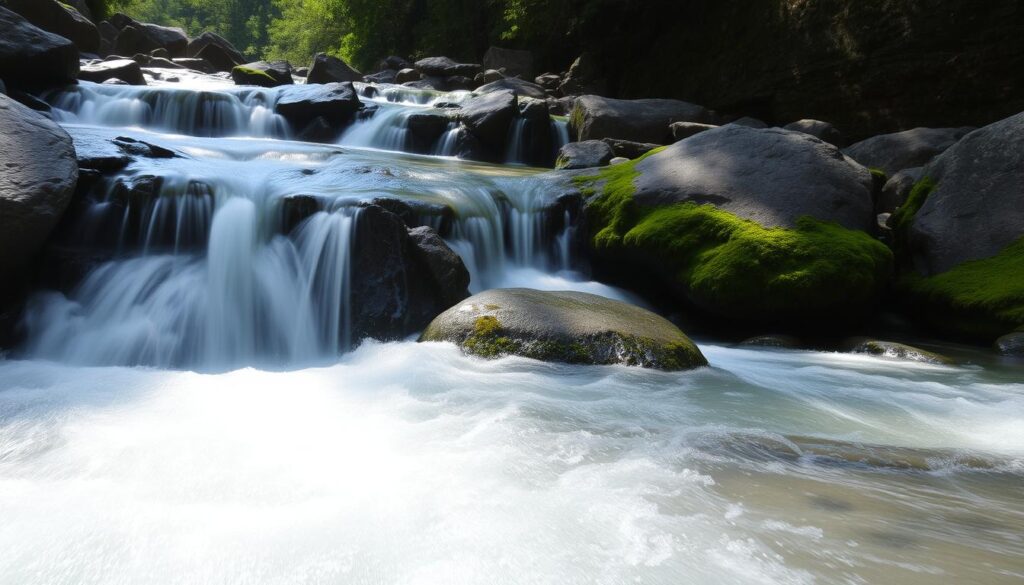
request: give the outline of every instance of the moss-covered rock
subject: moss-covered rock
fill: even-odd
[[[943,365],[952,365],[954,361],[946,356],[901,343],[871,339],[859,338],[846,342],[850,352],[871,355],[891,359]]]
[[[450,341],[458,344],[469,354],[487,358],[515,355],[541,360],[582,364],[624,364],[672,371],[704,366],[707,362],[695,344],[670,322],[649,311],[618,301],[580,292],[546,292],[527,289],[494,289],[474,296],[438,316],[422,334],[420,341]]]
[[[293,83],[291,67],[287,61],[276,61],[272,62],[260,61],[233,67],[231,74],[232,78],[236,85],[251,85],[263,87],[274,87]]]
[[[643,202],[637,193],[637,183],[644,183],[645,161],[660,156],[661,151],[653,151],[642,158],[574,179],[586,198],[591,249],[599,261],[656,276],[671,285],[685,300],[712,314],[732,320],[816,327],[831,326],[844,319],[854,319],[875,305],[891,271],[892,255],[888,248],[864,232],[807,214],[798,215],[796,208],[804,198],[808,209],[823,215],[813,184],[802,187],[797,178],[814,170],[809,168],[795,169],[788,181],[803,192],[783,194],[775,206],[770,194],[760,199],[744,168],[733,185],[719,168],[716,183],[723,195],[704,189],[703,199],[696,197],[675,201],[665,188],[648,191]],[[870,216],[870,173],[861,167],[848,170],[839,166],[828,180],[834,189],[851,189],[850,197],[863,204],[865,217]],[[816,151],[803,160],[802,167],[835,148],[809,137],[799,137],[791,148],[812,148]],[[775,218],[782,226],[770,227],[739,215],[743,213],[759,218]],[[671,150],[723,130],[711,130],[667,148]],[[860,225],[860,214],[839,216],[835,220]],[[766,175],[784,176],[786,169],[765,170]],[[766,167],[779,163],[774,156],[759,162]],[[691,178],[684,178],[685,190],[700,190],[690,186]],[[729,130],[737,134],[766,131]],[[854,165],[839,157],[838,164]],[[666,167],[672,157],[655,167]],[[829,175],[828,162],[821,175]],[[836,201],[845,195],[835,192]],[[757,162],[754,158],[739,165]]]

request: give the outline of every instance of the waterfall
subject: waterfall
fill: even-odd
[[[410,108],[405,108],[398,106],[381,106],[373,115],[355,121],[343,134],[338,143],[347,146],[370,148],[400,152],[405,151],[408,138],[408,116],[417,110]]]
[[[449,124],[448,129],[444,132],[434,148],[433,153],[438,156],[450,157],[455,156],[459,137],[460,128],[460,124],[453,122]]]

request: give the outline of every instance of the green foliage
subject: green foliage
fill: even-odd
[[[268,42],[268,29],[272,21],[280,16],[274,5],[274,0],[106,0],[109,10],[122,11],[137,20],[184,28],[191,36],[197,36],[208,29],[223,36],[237,48],[251,58],[261,57]]]
[[[966,337],[987,341],[1020,327],[1024,327],[1024,237],[991,258],[964,263],[946,272],[927,278],[912,272],[902,278],[900,286],[910,305],[922,315],[934,328]]]
[[[807,217],[799,218],[795,229],[767,228],[711,206],[688,203],[657,207],[641,207],[633,200],[637,161],[657,153],[653,151],[640,159],[604,169],[596,176],[579,178],[577,182],[597,195],[588,202],[588,218],[592,227],[591,246],[600,254],[643,262],[679,287],[692,303],[729,318],[763,321],[807,322],[820,317],[848,317],[870,308],[877,300],[892,268],[892,255],[888,248],[865,233]]]

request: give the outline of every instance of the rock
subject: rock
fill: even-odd
[[[489,69],[475,75],[473,82],[475,87],[479,87],[504,79],[506,76],[499,71],[491,69]]]
[[[96,26],[100,35],[100,42],[99,55],[106,56],[114,52],[117,37],[119,30],[107,21],[102,21]]]
[[[973,129],[965,128],[917,128],[897,133],[878,136],[856,143],[845,149],[844,153],[867,167],[879,169],[890,175],[904,169],[923,166],[950,147]]]
[[[473,89],[476,85],[473,79],[465,76],[458,75],[445,78],[442,86],[448,91],[468,91]]]
[[[851,353],[866,354],[893,359],[941,365],[953,365],[953,360],[945,356],[900,343],[868,339],[855,339],[847,342]]]
[[[830,123],[817,120],[807,119],[803,119],[784,126],[784,129],[793,131],[802,132],[810,135],[841,148],[845,145],[842,133],[838,130]]]
[[[185,66],[170,60],[159,57],[152,57],[147,64],[147,68],[170,69],[187,69]]]
[[[803,134],[779,129],[758,130],[738,125],[728,125],[697,135],[668,147],[663,151],[638,163],[637,169],[641,174],[636,180],[636,201],[642,205],[665,205],[683,202],[712,203],[718,208],[768,227],[795,227],[800,216],[809,215],[820,220],[835,222],[852,230],[870,230],[873,223],[872,178],[867,169],[846,158],[833,146]]]
[[[759,119],[747,116],[748,117],[742,117],[734,121],[730,122],[730,124],[740,126],[757,129],[764,129],[769,127],[768,124]]]
[[[463,76],[471,78],[481,71],[482,67],[478,64],[472,64],[458,63],[447,57],[430,57],[417,61],[413,66],[426,77],[437,76],[435,77]]]
[[[913,218],[909,234],[914,266],[921,273],[927,275],[945,272],[962,263],[994,256],[1024,235],[1024,112],[973,132],[946,151],[925,168],[924,174],[937,185]]]
[[[644,143],[665,144],[672,142],[669,127],[675,121],[708,123],[713,121],[713,115],[703,107],[681,101],[661,99],[621,100],[588,95],[577,98],[571,117],[571,132],[578,141],[607,138],[614,138]]]
[[[172,62],[185,68],[191,70],[202,73],[210,74],[218,72],[214,66],[204,59],[198,58],[177,58],[172,60]]]
[[[398,71],[391,69],[386,69],[377,73],[363,76],[363,80],[365,83],[388,84],[396,83],[396,79]]]
[[[139,64],[133,60],[122,59],[124,60],[104,61],[98,62],[88,65],[82,66],[79,75],[80,79],[97,83],[101,83],[110,79],[118,79],[130,85],[147,85]]]
[[[186,50],[187,57],[204,59],[219,71],[231,71],[234,66],[246,63],[244,56],[227,40],[214,32],[206,31],[188,43]]]
[[[562,80],[559,75],[551,73],[545,73],[535,78],[534,81],[537,85],[541,86],[544,90],[552,93],[557,92]]]
[[[263,87],[274,87],[293,83],[290,64],[286,61],[275,61],[271,62],[259,61],[233,67],[231,74],[236,85],[253,85]]]
[[[398,216],[374,205],[368,205],[358,211],[353,238],[351,300],[352,335],[355,340],[371,337],[379,339],[398,339],[420,330],[436,315],[451,305],[450,301],[467,297],[467,289],[457,290],[463,279],[464,266],[460,269],[461,260],[437,236],[421,230],[412,235]],[[445,282],[437,280],[446,276],[453,279]]]
[[[293,75],[299,77],[304,78],[308,78],[310,71],[309,67],[300,67],[293,69]]]
[[[342,59],[322,53],[318,53],[314,58],[307,79],[307,83],[312,84],[319,84],[339,82],[347,82],[362,81],[363,75],[351,67]]]
[[[503,78],[477,88],[475,93],[480,94],[484,94],[499,91],[511,91],[521,97],[528,97],[540,100],[546,100],[548,96],[544,89],[537,85],[517,78]]]
[[[994,345],[995,350],[1001,355],[1015,357],[1024,357],[1024,331],[1017,331],[1002,336],[997,339]]]
[[[44,31],[28,22],[25,18],[0,6],[0,29],[3,33],[0,37],[0,77],[7,85],[42,88],[73,82],[77,77],[79,66],[78,50],[72,42],[58,35]]]
[[[331,83],[321,85],[295,85],[282,91],[275,106],[275,111],[286,119],[295,127],[302,127],[314,119],[322,117],[334,124],[340,124],[349,121],[353,115],[362,105],[351,82]]]
[[[122,14],[116,14],[109,20],[119,31],[115,44],[115,52],[123,54],[148,53],[159,48],[166,49],[171,57],[187,57],[188,38],[183,29],[172,27],[167,27],[146,23],[140,23]]]
[[[607,166],[614,156],[612,148],[604,142],[599,140],[591,140],[580,142],[571,142],[563,145],[559,151],[555,165],[555,169],[580,169]]]
[[[299,141],[308,142],[329,144],[335,142],[340,132],[338,126],[334,124],[323,116],[320,116],[307,123],[296,135],[295,139]]]
[[[170,58],[169,52],[163,48],[159,48],[150,52],[150,56],[161,59],[165,60],[169,60]]]
[[[670,132],[674,141],[680,141],[705,131],[716,128],[719,126],[708,124],[689,122],[675,122],[670,125]]]
[[[511,91],[505,90],[488,93],[466,100],[462,105],[459,115],[461,120],[470,131],[488,147],[500,152],[504,150],[509,127],[518,110],[516,95]]]
[[[903,205],[915,184],[923,178],[924,170],[923,166],[902,170],[889,177],[882,189],[876,205],[876,213],[891,213]]]
[[[95,53],[99,51],[100,45],[100,35],[96,26],[85,16],[73,7],[54,0],[3,0],[7,8],[23,16],[31,23],[41,29],[71,40],[81,53]]]
[[[670,322],[651,312],[619,301],[581,292],[546,292],[527,289],[494,289],[476,295],[449,309],[433,320],[421,336],[420,341],[444,341],[456,343],[469,354],[487,358],[515,355],[541,360],[585,364],[621,364],[674,371],[704,366],[708,363],[695,344]]]
[[[378,66],[378,69],[385,70],[389,69],[398,71],[396,70],[411,68],[414,66],[407,59],[396,56],[388,56],[381,61]]]
[[[802,345],[800,339],[794,336],[782,334],[768,334],[755,336],[744,340],[739,344],[742,346],[787,349],[799,349]]]
[[[530,79],[533,75],[533,55],[530,51],[506,49],[490,46],[483,58],[483,67],[495,70],[504,70],[505,75]]]
[[[433,228],[426,226],[420,226],[408,230],[409,236],[415,247],[415,252],[421,262],[427,269],[435,286],[440,302],[444,305],[450,307],[469,297],[470,274],[460,257],[445,243]]]
[[[408,116],[406,123],[410,140],[409,148],[414,152],[428,154],[432,147],[447,129],[451,119],[444,112],[428,111],[416,112]]]
[[[615,156],[631,159],[637,158],[661,146],[657,144],[631,142],[633,141],[605,138],[601,140],[610,146]]]
[[[631,159],[624,157],[615,157],[610,160],[608,164],[611,166],[629,162]]]
[[[607,81],[604,77],[602,68],[589,53],[584,53],[574,61],[559,87],[559,92],[565,96],[586,94],[603,95],[607,93]]]
[[[29,265],[69,204],[78,180],[78,167],[71,138],[60,126],[41,115],[19,104],[6,96],[0,96],[0,125],[3,129],[4,140],[0,140],[0,159],[4,162],[0,175],[0,284],[0,289],[13,289],[21,279],[21,270]]]
[[[395,76],[394,82],[400,84],[414,81],[418,81],[423,77],[417,70],[410,68],[404,68],[406,69],[399,70]]]
[[[810,136],[776,128],[760,130],[729,124],[683,140],[641,159],[592,172],[577,172],[573,183],[588,195],[586,214],[592,263],[598,272],[632,284],[643,283],[668,289],[687,306],[728,321],[790,329],[834,328],[856,322],[875,307],[890,275],[892,252],[866,232],[874,227],[872,173],[845,156],[835,147]]]
[[[23,105],[31,109],[41,113],[48,114],[52,111],[52,107],[46,102],[38,98],[31,94],[18,90],[11,90],[7,95]]]

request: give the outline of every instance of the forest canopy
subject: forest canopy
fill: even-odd
[[[478,60],[489,45],[496,44],[512,48],[529,47],[537,54],[542,66],[564,67],[572,60],[580,30],[601,21],[612,21],[615,12],[627,12],[634,0],[355,0],[94,0],[107,5],[100,12],[123,12],[139,20],[184,28],[192,36],[208,30],[220,33],[252,59],[287,59],[297,64],[307,63],[314,53],[323,52],[342,57],[361,70],[372,70],[380,58],[389,55],[413,57],[442,54],[465,60]]]

